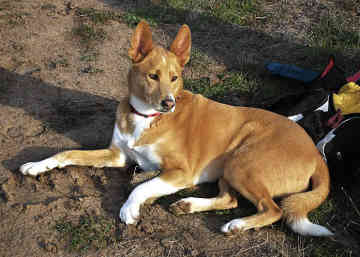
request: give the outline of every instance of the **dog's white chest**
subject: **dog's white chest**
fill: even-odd
[[[127,157],[128,158],[134,161],[144,170],[154,170],[159,169],[161,162],[160,158],[156,153],[156,144],[138,146],[134,146],[137,139],[139,139],[143,131],[150,126],[150,124],[153,118],[149,118],[137,117],[136,126],[132,134],[122,133],[121,132],[116,124],[115,124],[112,141],[112,144],[120,148]]]

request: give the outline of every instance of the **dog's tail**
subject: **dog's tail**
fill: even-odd
[[[294,231],[302,235],[319,236],[330,236],[335,235],[325,227],[310,222],[307,215],[310,211],[318,207],[326,198],[329,192],[330,183],[329,172],[327,166],[324,161],[319,158],[318,164],[315,172],[311,178],[312,184],[312,190],[310,191],[299,193],[294,194],[287,197],[282,201],[282,206],[284,213],[287,222],[292,229]]]

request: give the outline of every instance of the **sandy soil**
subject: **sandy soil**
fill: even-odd
[[[72,31],[83,19],[76,14],[77,7],[121,12],[122,5],[116,6],[116,2],[91,0],[71,1],[55,0],[50,2],[43,0],[0,1],[0,4],[0,171],[0,256],[183,256],[306,256],[302,238],[292,235],[282,223],[256,231],[250,231],[229,239],[219,232],[219,227],[236,214],[241,215],[252,213],[255,209],[245,201],[241,202],[245,210],[222,214],[216,213],[199,214],[177,217],[170,213],[167,208],[177,197],[169,197],[150,206],[143,206],[141,222],[136,226],[126,226],[117,219],[118,211],[132,189],[131,181],[142,176],[133,169],[102,169],[82,167],[70,167],[42,175],[36,178],[22,176],[18,171],[18,167],[25,162],[38,160],[65,149],[91,149],[105,147],[111,138],[116,105],[127,94],[126,74],[130,64],[126,54],[132,29],[120,21],[112,20],[101,26],[107,36],[105,40],[84,46]],[[291,61],[298,58],[295,53],[301,44],[300,40],[289,43],[287,34],[278,37],[262,32],[256,32],[241,28],[228,27],[228,31],[224,30],[225,39],[232,33],[238,41],[236,48],[232,45],[231,51],[217,48],[217,42],[208,42],[205,34],[194,35],[194,45],[205,52],[215,60],[214,70],[233,69],[245,62],[261,63],[270,58]],[[99,250],[91,249],[85,253],[69,252],[69,241],[53,227],[62,220],[77,222],[84,215],[104,218],[114,224],[115,242]],[[161,44],[167,43],[179,27],[164,25],[155,30],[155,36]],[[202,193],[207,195],[215,193],[209,185],[201,188]],[[202,76],[187,70],[186,76]],[[280,57],[285,50],[293,56]],[[231,47],[232,42],[223,42]]]

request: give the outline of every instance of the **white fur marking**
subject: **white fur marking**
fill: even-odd
[[[144,170],[155,170],[159,168],[161,163],[161,159],[156,152],[156,144],[138,146],[134,147],[136,140],[140,137],[142,132],[149,124],[140,123],[136,123],[136,127],[133,134],[127,134],[121,133],[116,124],[115,125],[113,135],[112,144],[121,149],[124,154],[129,158],[134,161]]]
[[[135,116],[135,128],[132,134],[125,133],[121,133],[116,123],[114,128],[112,140],[112,144],[120,148],[121,149],[124,147],[133,148],[133,147],[135,143],[140,137],[144,130],[150,127],[150,123],[155,118],[145,118],[141,116]]]
[[[141,204],[143,204],[147,199],[171,194],[176,192],[182,188],[175,187],[167,183],[157,176],[156,178],[150,180],[137,186],[131,193],[129,197],[125,203],[122,207],[119,214],[121,221],[127,224],[135,224],[139,216],[139,212]]]
[[[136,111],[142,114],[149,115],[154,114],[159,112],[160,111],[156,111],[150,104],[146,103],[145,102],[141,100],[137,97],[133,95],[130,95],[130,101],[129,99],[130,104],[134,107]],[[145,119],[146,119],[145,117],[140,117]]]
[[[156,154],[156,145],[152,144],[154,145],[149,145],[139,146],[134,148],[135,160],[138,164],[143,170],[156,170],[160,168],[161,161],[160,157]]]
[[[185,203],[189,203],[190,205],[190,209],[189,213],[191,213],[205,211],[209,210],[210,207],[214,205],[215,200],[212,198],[203,198],[189,197],[180,200],[177,202],[176,203],[184,202]]]
[[[43,173],[57,167],[63,167],[67,165],[65,164],[61,164],[55,159],[51,157],[44,160],[37,162],[29,162],[24,164],[20,167],[20,171],[25,175],[29,175],[36,176],[39,174]]]
[[[134,118],[135,130],[130,134],[121,132],[116,123],[113,134],[112,144],[116,146],[122,150],[127,157],[138,163],[141,168],[145,170],[154,170],[158,169],[161,163],[161,159],[159,157],[156,153],[156,144],[150,145],[146,145],[138,146],[134,147],[135,143],[140,137],[145,129],[149,128],[151,123],[155,117],[146,118],[139,115],[135,115]],[[135,96],[131,95],[130,98],[130,102],[135,109],[139,112],[148,115],[152,114],[156,112],[149,104],[145,103]]]
[[[163,55],[161,55],[161,59],[163,63],[163,64],[167,64],[167,60],[165,56]]]
[[[246,226],[246,222],[242,219],[241,218],[239,219],[234,219],[229,222],[225,224],[221,227],[221,231],[224,233],[228,233],[233,231],[235,230],[239,230],[239,231],[243,230]]]
[[[320,225],[315,224],[310,222],[307,218],[303,218],[290,224],[289,225],[293,231],[305,236],[305,235],[316,236],[330,236],[334,235],[333,233],[326,228]]]

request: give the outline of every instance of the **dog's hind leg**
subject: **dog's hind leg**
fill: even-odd
[[[257,228],[269,225],[279,220],[282,216],[282,211],[279,207],[273,200],[270,194],[264,185],[260,182],[250,176],[243,176],[243,179],[237,179],[229,180],[229,176],[226,175],[230,173],[225,172],[225,178],[228,183],[256,206],[258,213],[254,215],[242,218],[234,219],[222,226],[221,231],[227,234],[231,234],[247,230],[254,228]]]
[[[253,228],[257,228],[269,225],[279,220],[282,216],[282,211],[271,198],[264,198],[259,200],[257,204],[258,213],[254,215],[242,218],[234,219],[222,226],[221,231],[227,234],[232,234],[248,230]]]
[[[126,158],[124,154],[119,149],[115,148],[108,148],[110,149],[92,150],[79,150],[65,151],[43,160],[38,162],[31,162],[23,164],[20,168],[20,171],[25,175],[30,175],[35,176],[55,168],[62,168],[69,165],[89,166],[98,167],[125,167]]]
[[[172,204],[170,207],[171,212],[177,215],[198,212],[214,210],[219,210],[235,208],[238,206],[237,199],[234,195],[226,181],[221,177],[218,183],[219,189],[219,193],[217,197],[211,198],[200,198],[190,197],[182,199]]]

